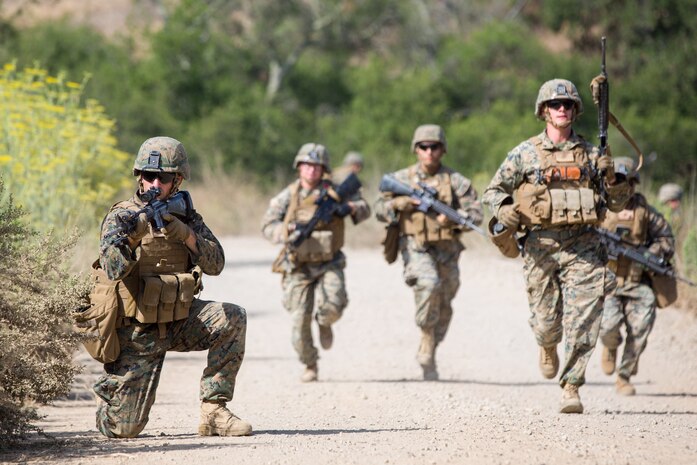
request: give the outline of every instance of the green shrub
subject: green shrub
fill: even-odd
[[[24,211],[15,205],[11,196],[4,196],[8,199],[0,205],[0,448],[6,448],[22,438],[27,432],[38,429],[32,424],[39,418],[35,405],[48,403],[57,397],[67,393],[78,368],[72,363],[72,356],[78,341],[70,326],[71,314],[87,296],[87,280],[67,273],[62,267],[75,239],[60,239],[50,234],[40,235],[32,231],[23,220]],[[0,177],[0,194],[4,193],[3,181]]]

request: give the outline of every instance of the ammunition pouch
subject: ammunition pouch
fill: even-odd
[[[506,229],[498,233],[494,233],[494,227],[497,222],[497,218],[492,218],[488,225],[488,236],[490,239],[503,255],[509,258],[517,258],[520,254],[516,237],[514,232]]]
[[[596,195],[592,189],[583,187],[565,189],[561,188],[549,188],[543,184],[523,183],[516,192],[516,200],[519,205],[519,212],[521,216],[521,223],[525,225],[540,225],[544,227],[580,224],[596,224],[598,220]]]
[[[196,266],[189,272],[148,276],[141,276],[142,284],[137,304],[135,317],[138,322],[146,324],[155,323],[166,323],[186,319],[195,295],[201,288],[201,269]]]
[[[295,260],[299,263],[313,263],[326,262],[331,260],[338,249],[334,249],[334,232],[331,230],[314,230],[307,239],[303,241],[295,251]]]
[[[651,287],[656,297],[656,301],[658,308],[664,308],[670,305],[676,301],[678,296],[677,285],[677,280],[674,278],[669,276],[653,274],[655,275],[651,275]]]
[[[381,243],[383,246],[383,256],[388,264],[392,264],[396,260],[399,250],[399,244],[400,230],[399,223],[390,223],[385,228],[384,235]]]

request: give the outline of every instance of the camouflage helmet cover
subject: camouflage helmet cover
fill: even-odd
[[[326,173],[330,173],[331,171],[329,157],[329,153],[325,146],[317,143],[307,143],[301,146],[294,159],[293,168],[297,168],[300,163],[317,164],[322,165]]]
[[[411,145],[412,152],[415,152],[417,143],[425,141],[439,141],[443,146],[444,152],[447,152],[447,144],[444,130],[441,126],[433,124],[425,124],[417,127],[414,133]]]
[[[363,156],[360,152],[354,151],[348,151],[345,156],[342,164],[345,166],[352,165],[359,165],[363,166],[364,162]]]
[[[683,194],[683,190],[681,186],[675,183],[666,183],[660,187],[658,195],[659,200],[662,204],[672,200],[680,200]]]
[[[543,108],[543,104],[549,101],[557,99],[568,99],[575,102],[576,112],[576,117],[580,116],[583,112],[583,104],[576,87],[572,82],[564,79],[554,79],[544,83],[541,87],[539,91],[535,106],[535,116],[544,121]]]
[[[134,176],[138,176],[141,171],[168,172],[181,174],[186,181],[190,176],[190,166],[188,162],[188,157],[183,145],[177,140],[169,137],[161,136],[146,139],[141,146],[136,157],[133,168],[133,172]]]
[[[638,183],[640,179],[639,174],[636,169],[636,164],[632,158],[626,157],[613,157],[614,171],[619,174],[623,174],[627,180],[634,180]]]

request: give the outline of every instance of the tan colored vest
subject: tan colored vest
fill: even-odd
[[[183,242],[166,240],[161,233],[153,231],[152,225],[149,225],[149,232],[142,240],[140,246],[140,257],[138,263],[129,275],[120,281],[109,281],[101,269],[97,270],[96,282],[117,288],[119,312],[123,317],[134,318],[141,323],[157,323],[162,324],[187,318],[194,296],[201,286],[201,270],[197,267],[191,267],[188,248]],[[115,204],[113,208],[125,208],[131,210],[139,210],[138,206],[129,200]],[[162,336],[164,329],[162,325],[160,331]]]
[[[293,253],[293,257],[289,257],[295,264],[329,262],[344,245],[344,219],[334,215],[329,223],[319,222],[311,234]],[[288,225],[292,223],[307,223],[315,213],[318,207],[316,203],[317,197],[314,193],[301,201],[300,196],[300,182],[297,181],[288,186],[291,195],[288,208],[284,217],[284,239],[288,240]],[[326,184],[329,180],[322,180]],[[330,186],[330,195],[333,190]]]
[[[649,217],[646,199],[640,194],[635,194],[632,198],[627,208],[617,213],[608,212],[606,217],[602,224],[603,228],[620,235],[629,243],[635,246],[640,246],[646,243],[648,232],[648,223]],[[642,266],[623,256],[615,260],[610,260],[608,266],[617,276],[620,286],[626,280],[633,282],[640,282],[644,271]]]
[[[548,152],[541,149],[542,140],[538,137],[534,137],[529,140],[535,146],[540,162],[540,170],[538,178],[534,183],[527,179],[517,189],[515,195],[521,217],[521,223],[525,225],[540,225],[546,227],[580,224],[597,224],[599,220],[598,214],[599,196],[593,188],[588,167],[588,157],[582,146],[569,151]]]
[[[444,227],[439,224],[433,216],[417,210],[400,213],[400,227],[403,234],[413,236],[419,244],[424,244],[447,240],[456,239],[458,231],[452,227]],[[423,181],[428,185],[437,190],[437,199],[448,206],[453,207],[453,195],[449,169],[436,174]],[[422,189],[413,180],[416,175],[416,166],[412,166],[409,170],[408,174],[411,185],[415,188]]]

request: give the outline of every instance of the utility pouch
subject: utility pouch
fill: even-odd
[[[562,189],[550,189],[551,203],[551,217],[550,219],[551,225],[562,225],[568,223],[567,214],[567,201],[566,192]]]
[[[677,280],[673,277],[661,275],[651,275],[651,287],[655,294],[658,308],[664,308],[670,305],[676,301],[678,296],[677,285]]]
[[[520,252],[516,238],[514,233],[505,227],[502,230],[498,231],[497,220],[494,216],[488,224],[488,236],[490,239],[503,255],[509,258],[515,258],[519,256]]]
[[[332,248],[333,231],[328,230],[322,231],[313,231],[307,239],[303,241],[296,251],[296,257],[298,262],[303,263],[313,263],[330,261],[334,254]]]
[[[162,288],[158,308],[157,323],[166,323],[174,320],[174,314],[175,304],[177,300],[178,292],[178,280],[176,275],[159,275],[162,282]]]
[[[180,320],[188,317],[190,307],[194,297],[196,282],[193,274],[189,273],[180,273],[175,276],[179,283],[178,293],[174,310],[174,320]]]
[[[93,269],[92,273],[96,283],[90,295],[90,305],[73,312],[74,324],[73,328],[83,337],[82,342],[87,351],[93,358],[102,363],[109,363],[115,361],[120,353],[120,345],[116,329],[117,329],[119,307],[116,288],[114,284],[103,283],[99,282],[98,273],[105,274],[101,269]]]
[[[584,224],[593,224],[598,222],[599,220],[597,215],[596,206],[595,194],[593,190],[589,188],[579,188],[580,195],[581,209]]]
[[[583,222],[581,207],[581,196],[579,190],[564,190],[566,200],[567,218],[568,224],[578,224]]]
[[[383,256],[388,264],[395,262],[399,251],[399,242],[400,230],[399,223],[390,223],[385,227],[384,236],[381,242],[383,246]]]
[[[145,324],[157,322],[157,317],[158,307],[162,290],[162,281],[159,276],[153,276],[151,277],[143,277],[143,289],[138,304],[136,314],[136,320]]]
[[[287,246],[284,246],[281,250],[276,258],[272,264],[272,272],[282,274],[288,271],[289,261],[288,263],[289,258],[289,254],[287,250]]]
[[[519,206],[518,210],[521,217],[521,223],[525,225],[537,225],[545,223],[550,219],[551,213],[551,200],[549,192],[546,186],[541,184],[524,183],[518,189],[515,196],[516,202]]]

